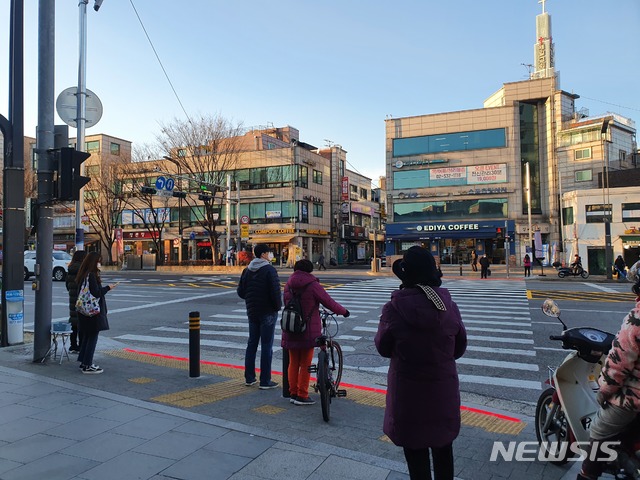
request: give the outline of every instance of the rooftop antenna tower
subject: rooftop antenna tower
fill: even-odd
[[[551,26],[551,17],[545,10],[545,5],[548,0],[538,0],[538,3],[542,4],[542,13],[536,17],[536,42],[534,46],[534,65],[535,69],[530,78],[549,78],[555,76],[554,45],[552,41]]]

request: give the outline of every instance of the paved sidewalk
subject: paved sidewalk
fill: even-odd
[[[115,341],[101,335],[95,361],[106,369],[102,375],[81,375],[75,361],[32,363],[32,345],[19,345],[0,350],[0,480],[39,479],[204,479],[409,479],[401,449],[392,444],[381,432],[385,387],[364,381],[356,385],[349,371],[344,373],[348,397],[334,400],[330,423],[322,421],[320,405],[296,407],[281,397],[281,389],[264,391],[243,385],[242,369],[221,359],[202,361],[200,378],[188,378],[188,362],[176,352],[139,352],[126,349]],[[535,441],[531,405],[513,405],[509,412],[477,399],[463,399],[463,428],[454,445],[456,477],[463,480],[525,479],[561,480],[571,465],[560,467],[540,462],[489,461],[494,441]]]

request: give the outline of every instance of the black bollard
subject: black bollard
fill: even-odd
[[[463,263],[461,262],[459,263],[460,267],[460,276],[463,276]]]
[[[200,376],[200,313],[196,311],[189,313],[189,376],[192,378],[196,378]]]
[[[290,358],[289,357],[289,353],[288,349],[283,348],[282,351],[282,397],[287,398],[290,396],[289,387],[288,370]]]

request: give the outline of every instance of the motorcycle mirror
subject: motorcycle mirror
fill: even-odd
[[[566,324],[561,320],[560,315],[560,309],[556,302],[550,299],[546,299],[541,307],[543,313],[548,316],[557,318],[562,325],[565,331],[567,328]]]
[[[546,299],[541,307],[543,313],[548,316],[553,317],[559,318],[560,314],[560,309],[556,302],[550,299]]]

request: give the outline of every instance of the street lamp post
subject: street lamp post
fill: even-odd
[[[603,162],[602,182],[603,190],[603,207],[604,219],[605,241],[605,267],[606,279],[612,280],[613,253],[611,239],[611,233],[612,209],[610,208],[609,185],[609,164],[608,147],[609,121],[605,119],[601,131]]]
[[[179,242],[178,253],[178,263],[180,264],[182,260],[182,246],[183,232],[182,209],[182,196],[180,196],[178,200],[178,208],[179,212],[178,217]],[[172,163],[177,167],[177,171],[178,177],[180,181],[180,189],[182,192],[182,168],[180,162],[168,156],[164,156],[163,158],[168,161]]]

